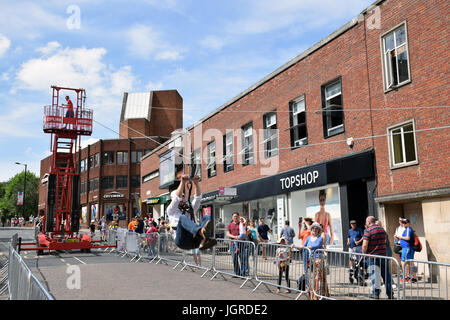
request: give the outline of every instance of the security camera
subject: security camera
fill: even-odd
[[[346,142],[347,142],[347,145],[351,148],[353,148],[354,144],[354,140],[351,136],[350,138],[348,138]]]

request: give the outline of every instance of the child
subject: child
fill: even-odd
[[[240,217],[239,232],[238,238],[239,240],[243,240],[246,237],[247,233],[247,227],[246,220],[244,217]],[[239,251],[238,245],[236,245],[236,248],[235,253],[238,253]]]

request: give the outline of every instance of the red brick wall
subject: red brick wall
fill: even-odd
[[[449,76],[448,27],[446,20],[449,13],[449,6],[448,1],[436,0],[429,1],[413,0],[408,1],[404,0],[396,1],[390,0],[381,4],[381,29],[367,30],[367,39],[368,61],[370,78],[371,106],[375,109],[408,107],[412,110],[400,110],[372,111],[374,135],[384,135],[388,127],[414,118],[417,130],[449,125],[450,113],[449,109],[417,109],[417,107],[432,106],[449,106]],[[387,136],[374,139],[378,180],[378,196],[448,187],[450,183],[450,174],[448,170],[450,163],[450,129],[420,132],[416,133],[419,165],[390,170],[388,143]],[[407,20],[408,41],[411,77],[411,83],[401,87],[394,91],[384,93],[380,40],[382,35],[403,22]]]

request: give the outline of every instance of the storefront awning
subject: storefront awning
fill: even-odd
[[[168,195],[164,195],[162,196],[147,198],[146,201],[147,205],[151,205],[164,204],[168,203],[169,201],[170,200]]]

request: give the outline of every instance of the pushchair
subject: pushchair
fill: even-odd
[[[357,285],[364,286],[366,285],[366,280],[368,279],[369,275],[367,269],[367,264],[365,260],[365,257],[357,254],[351,254],[350,258],[353,262],[353,267],[350,267],[349,272],[349,280],[352,285],[356,280]],[[362,253],[357,249],[356,253]]]

